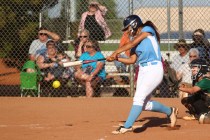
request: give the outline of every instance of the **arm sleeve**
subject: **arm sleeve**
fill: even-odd
[[[208,83],[208,80],[204,78],[205,79],[203,79],[195,84],[195,85],[199,87],[204,91],[210,90],[209,82],[210,83],[209,81]]]
[[[36,52],[35,48],[34,50],[35,46],[35,41],[33,41],[30,46],[29,50],[29,54],[35,54]]]

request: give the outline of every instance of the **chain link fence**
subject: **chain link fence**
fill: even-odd
[[[58,51],[64,51],[72,62],[76,60],[75,44],[79,45],[80,38],[77,38],[82,35],[81,31],[85,28],[89,30],[89,39],[98,40],[101,52],[105,57],[109,55],[118,48],[121,36],[122,36],[123,20],[126,16],[133,14],[139,15],[144,23],[149,19],[157,26],[161,36],[161,50],[163,59],[167,61],[169,65],[174,65],[174,69],[178,71],[179,63],[189,63],[189,54],[188,50],[191,48],[196,48],[200,51],[200,56],[209,62],[210,54],[209,48],[210,28],[209,29],[210,21],[210,10],[209,6],[210,0],[191,0],[187,1],[179,0],[153,0],[149,1],[143,0],[127,0],[123,1],[119,0],[97,0],[98,4],[88,0],[38,0],[34,1],[22,0],[9,0],[1,2],[0,9],[0,15],[1,19],[0,26],[0,62],[1,66],[0,75],[0,96],[21,96],[21,74],[24,63],[28,61],[30,57],[30,46],[35,39],[39,39],[39,28],[44,27],[50,32],[44,32],[54,40],[55,40]],[[105,62],[106,80],[100,83],[96,89],[94,89],[95,96],[133,96],[135,91],[135,66],[131,65],[126,67],[125,72],[115,66],[114,62]],[[67,78],[56,77],[46,81],[43,75],[41,80],[38,81],[32,89],[39,91],[41,96],[54,96],[58,97],[73,96],[86,96],[85,87],[78,83],[73,74]],[[179,94],[176,88],[178,84],[169,78],[166,72],[163,81],[153,94],[155,97],[178,97]],[[175,44],[180,39],[185,39],[188,45],[188,49],[185,58],[177,62],[179,51],[173,48]],[[53,88],[52,84],[54,80],[59,80],[61,84],[60,88]],[[91,10],[91,6],[99,10],[100,14],[84,13]],[[60,37],[58,42],[55,37],[50,33],[54,33]],[[30,74],[28,80],[31,81],[33,79]],[[28,90],[29,89],[23,87],[22,89]],[[196,29],[202,29],[195,32]],[[41,45],[46,44],[46,41]],[[37,57],[35,61],[37,64]]]

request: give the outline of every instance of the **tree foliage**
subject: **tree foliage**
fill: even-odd
[[[1,52],[1,57],[12,57],[18,60],[26,58],[28,49],[31,42],[34,38],[35,34],[34,30],[37,29],[38,25],[38,20],[39,12],[45,7],[52,7],[59,2],[57,1],[59,0],[3,0],[5,1],[1,1],[0,10],[0,16],[1,20],[0,25],[0,47],[2,54]]]
[[[0,11],[0,19],[1,17],[0,26],[0,48],[1,54],[0,52],[0,57],[6,57],[13,58],[17,60],[25,61],[28,55],[27,54],[31,43],[36,37],[37,33],[37,29],[39,26],[39,12],[45,13],[48,9],[53,7],[57,4],[59,0],[1,0]],[[69,18],[66,14],[66,8],[69,8],[65,5],[68,0],[62,0],[59,2],[63,2],[62,6],[61,17],[52,18],[48,17],[47,13],[43,15],[42,25],[43,25],[52,30],[58,33],[63,40],[66,36],[66,26],[69,24],[71,35],[71,39],[75,39],[76,33],[78,30],[78,24],[80,20],[81,16],[83,12],[87,11],[89,0],[75,0],[76,4],[76,17],[77,21],[69,23]],[[115,0],[98,0],[99,3],[107,7],[108,11],[106,16],[106,20],[112,19],[116,18],[115,5]]]

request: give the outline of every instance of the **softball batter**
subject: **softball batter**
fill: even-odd
[[[129,64],[137,63],[140,69],[139,71],[135,95],[133,100],[133,104],[128,117],[124,125],[119,127],[117,130],[112,132],[114,134],[119,134],[128,132],[133,130],[132,126],[143,110],[165,113],[170,119],[172,128],[176,125],[176,117],[179,109],[172,107],[168,107],[156,101],[150,100],[152,92],[161,82],[163,77],[163,69],[161,61],[161,56],[159,44],[160,40],[160,36],[155,25],[151,21],[147,21],[147,22],[143,24],[139,16],[135,15],[131,15],[125,18],[123,23],[124,27],[123,31],[129,30],[131,36],[135,36],[134,40],[122,47],[117,49],[111,56],[107,57],[107,61],[112,61],[117,60],[124,63]],[[131,54],[130,58],[117,58],[118,54],[131,48]]]

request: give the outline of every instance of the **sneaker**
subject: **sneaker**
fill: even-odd
[[[183,119],[187,121],[197,120],[196,119],[194,115],[189,115],[191,116],[184,116]]]
[[[132,127],[128,128],[123,127],[125,126],[120,126],[117,130],[113,131],[112,130],[112,134],[123,134],[127,132],[131,132],[133,130]]]
[[[171,107],[172,112],[170,116],[169,116],[171,124],[171,127],[174,127],[176,124],[178,111],[178,108]]]
[[[210,111],[209,113],[205,113],[200,116],[199,119],[199,123],[202,124],[210,124]]]

